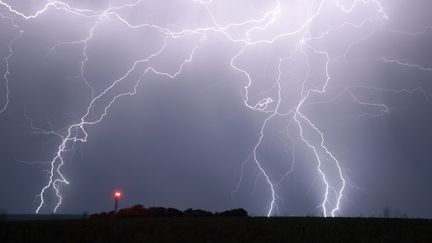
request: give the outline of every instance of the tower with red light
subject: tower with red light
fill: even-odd
[[[115,192],[114,193],[114,197],[115,203],[114,208],[114,212],[117,212],[118,208],[119,201],[121,197],[121,192],[117,191]]]

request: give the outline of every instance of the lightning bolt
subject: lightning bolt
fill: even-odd
[[[9,104],[10,100],[9,96],[10,94],[9,83],[10,65],[9,61],[12,57],[14,53],[13,50],[13,44],[22,36],[23,32],[23,30],[21,30],[17,24],[15,24],[12,18],[4,15],[0,13],[0,17],[3,19],[8,19],[13,27],[18,31],[18,35],[17,35],[9,42],[8,47],[9,55],[4,59],[6,66],[6,70],[4,74],[3,73],[3,78],[5,81],[5,90],[6,88],[5,96],[5,100],[6,100],[4,104],[0,109],[0,114],[5,112]]]
[[[242,94],[243,102],[246,108],[265,115],[259,131],[257,140],[251,150],[249,157],[241,164],[239,180],[232,194],[239,189],[243,176],[244,167],[250,159],[258,169],[257,179],[262,175],[270,193],[266,216],[273,216],[278,206],[278,184],[293,172],[296,158],[294,142],[292,142],[290,168],[281,178],[275,178],[267,169],[264,159],[259,157],[259,151],[270,122],[277,117],[288,117],[287,126],[295,125],[298,129],[298,134],[302,143],[311,151],[316,161],[317,174],[323,183],[323,198],[319,206],[322,210],[324,216],[336,216],[341,207],[347,183],[342,164],[335,154],[328,149],[324,132],[304,112],[304,107],[319,103],[310,101],[312,96],[324,96],[327,92],[331,79],[330,66],[334,61],[329,52],[314,47],[312,42],[326,38],[331,32],[345,28],[360,29],[368,24],[389,19],[389,17],[379,0],[353,0],[349,6],[337,0],[301,1],[310,12],[299,27],[291,31],[268,35],[264,38],[255,37],[257,33],[263,33],[276,25],[285,7],[283,1],[275,0],[271,9],[266,11],[257,10],[258,14],[243,21],[220,24],[212,8],[213,0],[192,0],[191,2],[202,7],[210,19],[211,26],[183,29],[175,31],[165,26],[147,23],[133,24],[120,14],[119,10],[138,7],[144,1],[140,0],[118,6],[108,5],[104,10],[95,10],[76,8],[62,1],[48,0],[40,9],[31,14],[25,14],[4,1],[0,0],[0,18],[7,18],[18,33],[9,43],[9,55],[5,58],[6,70],[3,76],[6,89],[6,102],[0,109],[0,114],[7,110],[9,102],[9,88],[10,60],[14,54],[13,50],[14,44],[24,33],[14,20],[15,17],[28,22],[52,11],[60,11],[93,21],[86,37],[79,40],[57,43],[50,48],[47,55],[64,45],[74,45],[81,46],[80,78],[90,90],[91,98],[86,108],[76,121],[68,125],[63,133],[58,131],[41,129],[34,126],[31,120],[31,126],[35,133],[56,136],[61,140],[53,156],[48,163],[50,167],[48,180],[38,195],[40,202],[35,212],[39,213],[46,205],[46,197],[51,189],[57,198],[56,204],[52,210],[56,212],[62,203],[61,185],[70,183],[62,173],[62,168],[65,163],[64,154],[77,143],[85,143],[89,137],[88,128],[102,122],[113,105],[121,98],[136,95],[138,86],[149,72],[172,80],[180,75],[187,64],[191,62],[201,43],[207,40],[209,32],[217,34],[233,44],[240,45],[239,51],[234,54],[230,60],[230,68],[241,75],[247,81]],[[88,43],[96,34],[95,29],[108,20],[116,21],[131,30],[146,28],[154,30],[164,37],[159,48],[144,58],[135,61],[126,72],[98,94],[85,75],[86,65],[88,61]],[[294,48],[286,53],[281,53],[277,63],[277,77],[271,89],[277,91],[276,97],[264,97],[254,104],[251,100],[250,95],[254,79],[248,67],[242,67],[240,59],[245,56],[247,51],[257,47],[271,46],[291,38],[298,38]],[[290,111],[283,113],[280,108],[283,100],[282,84],[291,80],[283,75],[291,73],[283,66],[297,54],[305,58],[306,72],[303,78],[298,100]],[[369,5],[374,7],[378,16],[363,19],[360,23],[344,22],[332,26],[318,35],[313,35],[313,26],[323,14],[325,6],[331,6],[348,16],[359,7]],[[152,65],[152,61],[166,51],[168,40],[192,38],[195,46],[173,72],[165,72]],[[376,108],[380,117],[390,112],[390,108],[385,104],[363,101],[355,95],[354,89],[362,89],[396,93],[394,94],[420,92],[427,98],[427,94],[421,87],[411,90],[406,89],[396,90],[365,86],[345,88],[322,103],[329,103],[347,93],[356,104]],[[323,66],[324,76],[317,87],[311,87],[312,71],[310,63],[312,55],[325,59]],[[382,61],[389,64],[395,64],[423,71],[432,71],[432,69],[418,64],[412,64],[399,59],[382,57]],[[346,57],[348,52],[358,43],[367,39],[372,35],[368,35],[350,43],[341,57]],[[423,31],[414,33],[394,30],[395,32],[412,36],[418,36],[426,33],[430,30],[430,26]],[[331,170],[336,171],[337,178],[329,179]],[[244,29],[239,33],[233,33],[237,29]],[[6,11],[9,16],[3,15],[1,11]],[[287,134],[292,141],[293,137]]]
[[[341,25],[334,27],[318,37],[309,37],[311,24],[321,13],[321,9],[327,1],[321,1],[318,6],[316,12],[308,18],[300,28],[292,32],[280,34],[270,41],[261,41],[253,43],[247,42],[247,47],[263,43],[273,43],[279,39],[285,37],[295,35],[299,33],[305,32],[299,42],[301,52],[308,58],[308,54],[303,50],[306,48],[311,48],[314,52],[325,56],[327,61],[325,65],[326,75],[326,79],[321,90],[317,89],[306,89],[307,74],[304,80],[301,96],[302,96],[294,110],[293,118],[299,127],[301,139],[313,152],[318,163],[317,170],[325,186],[324,198],[321,206],[324,216],[335,216],[336,212],[340,209],[341,202],[346,183],[340,163],[325,145],[324,135],[317,126],[312,123],[310,119],[305,116],[300,110],[312,93],[325,94],[330,78],[328,70],[330,59],[329,54],[323,51],[317,51],[307,44],[311,40],[323,38],[326,35],[334,28],[340,28],[348,24],[358,28],[362,27],[367,21],[363,21],[361,25],[355,25],[346,22]],[[264,136],[264,130],[269,120],[278,115],[278,109],[280,102],[280,75],[277,81],[279,89],[279,93],[278,103],[271,115],[266,118],[262,125],[258,141],[253,149],[253,157],[256,164],[269,186],[271,193],[271,200],[267,216],[271,216],[275,207],[277,195],[275,191],[275,185],[271,180],[263,167],[257,157],[257,151],[261,143]],[[322,154],[324,153],[335,164],[342,184],[336,194],[336,204],[332,208],[329,201],[329,190],[335,188],[328,182],[326,174],[322,169],[323,163]],[[236,58],[242,54],[246,48],[245,48],[235,56],[231,62],[231,66],[235,69],[243,73],[248,79],[248,84],[245,88],[246,91],[244,101],[248,108],[261,111],[265,111],[270,103],[274,101],[270,98],[265,98],[253,106],[248,105],[248,89],[251,85],[252,81],[250,74],[245,70],[233,65]],[[308,125],[315,132],[319,134],[321,141],[319,144],[315,145],[304,136],[305,125]],[[338,8],[347,13],[351,12],[359,2],[365,3],[372,2],[376,3],[379,7],[379,11],[384,19],[389,18],[378,1],[355,1],[352,7],[348,9],[343,7],[336,1]],[[274,11],[275,16],[280,10],[280,4],[278,0],[278,4]],[[354,100],[361,104],[365,104],[356,99]],[[280,62],[278,69],[280,74]]]

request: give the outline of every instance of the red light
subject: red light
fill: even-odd
[[[114,194],[115,198],[120,198],[121,197],[121,193],[119,192],[115,192]]]

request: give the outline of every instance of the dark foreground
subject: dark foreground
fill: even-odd
[[[234,218],[204,218],[200,217],[190,218],[184,218],[99,219],[79,220],[68,220],[0,222],[0,242],[432,242],[432,220],[402,219],[346,218],[258,218],[254,217]]]

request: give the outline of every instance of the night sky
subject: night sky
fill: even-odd
[[[114,207],[113,191],[122,190],[121,207],[134,205],[174,207],[179,209],[196,208],[213,211],[242,207],[254,215],[295,215],[380,216],[387,206],[393,216],[432,217],[432,66],[432,2],[428,0],[280,0],[264,1],[228,0],[72,1],[0,0],[0,211],[10,213],[50,213],[54,211],[61,214],[109,211]]]

